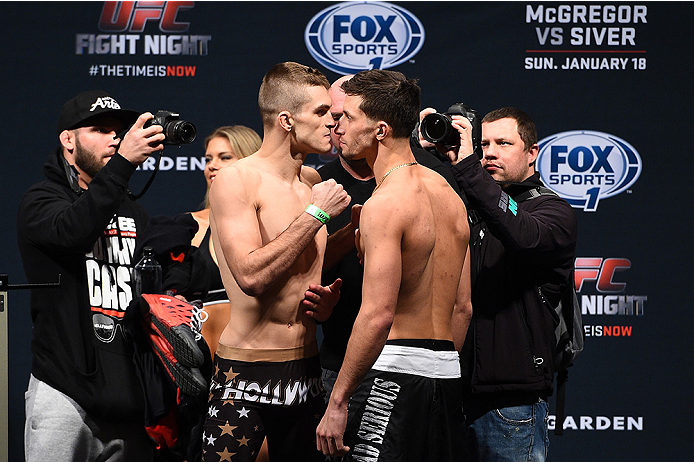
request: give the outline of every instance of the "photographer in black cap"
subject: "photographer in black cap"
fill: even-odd
[[[134,200],[127,188],[131,174],[152,154],[162,149],[165,136],[160,125],[144,126],[154,116],[122,109],[116,100],[103,91],[89,91],[78,95],[63,105],[57,128],[60,145],[44,166],[45,180],[31,187],[21,201],[18,216],[18,242],[29,284],[52,282],[60,275],[60,288],[31,291],[31,314],[33,323],[32,370],[26,400],[25,460],[105,460],[152,461],[152,450],[143,425],[143,393],[134,371],[131,345],[124,337],[123,320],[126,309],[133,296],[130,277],[136,238],[149,221],[144,208]],[[129,127],[129,131],[121,139],[118,134]]]

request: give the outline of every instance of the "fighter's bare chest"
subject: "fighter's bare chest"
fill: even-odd
[[[289,188],[274,187],[271,185],[264,189],[257,204],[257,212],[260,225],[264,228],[268,235],[278,234],[285,230],[305,209],[309,205],[311,198],[311,189],[303,183]]]

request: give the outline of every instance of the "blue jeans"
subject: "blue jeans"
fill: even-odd
[[[485,414],[476,420],[469,426],[468,433],[472,460],[484,462],[545,462],[549,446],[549,440],[547,424],[548,418],[548,405],[546,401],[541,400],[535,404],[510,407],[493,410]]]

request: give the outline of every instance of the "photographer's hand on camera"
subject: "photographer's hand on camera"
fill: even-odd
[[[351,198],[344,189],[342,185],[338,184],[334,179],[330,179],[316,184],[312,187],[311,203],[322,210],[331,217],[337,216],[349,205]]]
[[[423,137],[418,125],[418,140],[421,147],[425,149],[435,148],[435,144],[430,142]],[[425,117],[430,114],[433,114],[437,112],[434,108],[429,107],[420,111],[419,120],[420,124]]]
[[[136,166],[141,164],[152,154],[163,149],[163,142],[165,139],[161,125],[153,125],[144,129],[143,127],[146,122],[154,117],[151,113],[147,112],[140,115],[137,120],[126,133],[121,141],[118,149],[118,153]]]
[[[451,115],[451,126],[458,130],[460,137],[460,144],[456,146],[446,146],[441,143],[437,143],[436,147],[438,151],[447,156],[450,161],[454,165],[471,155],[475,154],[472,139],[472,124],[466,117],[459,115]]]

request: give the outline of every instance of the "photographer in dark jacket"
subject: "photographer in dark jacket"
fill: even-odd
[[[574,264],[577,235],[575,214],[569,204],[557,196],[544,195],[524,202],[519,198],[521,194],[543,184],[534,166],[539,151],[535,126],[528,115],[516,108],[501,108],[486,115],[482,121],[482,160],[473,154],[470,121],[463,116],[452,116],[451,124],[460,134],[461,145],[450,148],[436,145],[451,160],[453,173],[461,190],[465,194],[472,224],[470,241],[471,255],[473,317],[461,355],[463,375],[466,379],[464,404],[473,459],[486,462],[505,461],[545,461],[549,443],[547,427],[548,409],[547,400],[553,391],[554,330],[558,321],[552,307],[558,304],[561,294],[572,282],[570,276]],[[434,110],[426,109],[422,115]]]
[[[142,127],[154,116],[125,110],[104,91],[89,91],[78,95],[63,106],[57,129],[60,145],[43,167],[46,179],[30,188],[21,201],[18,216],[18,242],[29,284],[52,282],[60,276],[60,288],[33,290],[31,296],[31,314],[33,323],[32,370],[26,399],[25,460],[109,460],[152,461],[152,450],[143,425],[143,393],[134,371],[131,344],[124,338],[123,317],[133,295],[130,271],[134,264],[135,240],[149,221],[144,208],[134,200],[127,188],[131,174],[153,153],[162,149],[165,137],[160,126]],[[122,140],[116,135],[133,124]]]

